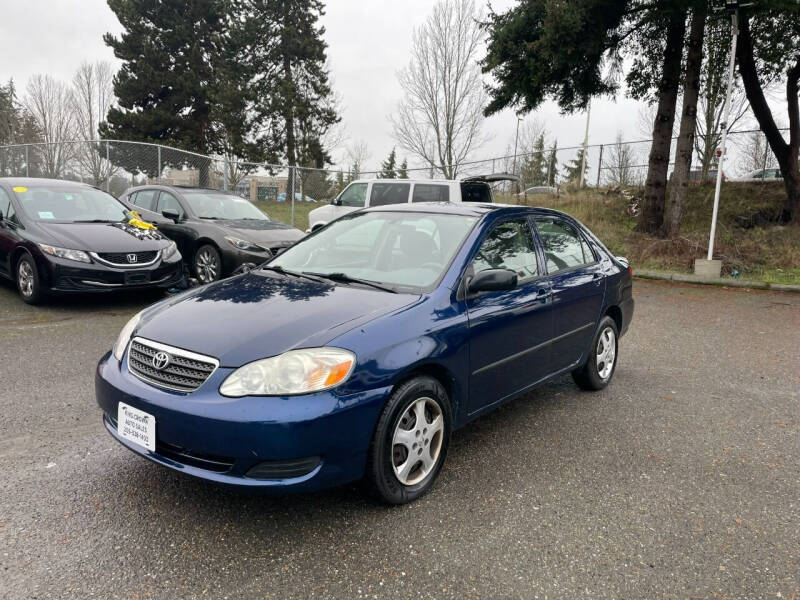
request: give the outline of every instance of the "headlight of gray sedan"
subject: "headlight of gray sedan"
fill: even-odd
[[[255,243],[242,239],[230,236],[226,236],[225,238],[228,243],[237,249],[254,252],[267,252],[267,249]]]

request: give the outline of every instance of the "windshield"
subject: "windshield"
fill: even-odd
[[[199,218],[231,220],[269,220],[268,216],[247,200],[235,195],[205,191],[182,190],[184,197],[193,211]]]
[[[287,271],[320,275],[337,274],[381,284],[394,288],[408,288],[416,292],[433,286],[440,278],[476,221],[475,217],[460,215],[377,211],[357,214],[340,218],[315,234],[299,242],[269,263],[269,267],[281,267]]]
[[[50,185],[35,185],[14,188],[23,210],[29,218],[39,221],[70,222],[114,222],[127,220],[125,206],[109,194],[98,189],[86,187]]]

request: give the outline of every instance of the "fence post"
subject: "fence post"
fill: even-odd
[[[768,140],[765,133],[765,149],[763,165],[763,169],[766,170],[767,166],[768,156],[769,149],[770,149]],[[762,184],[765,179],[765,175],[766,174],[762,175]]]
[[[289,176],[287,182],[287,198],[291,193],[291,224],[293,228],[295,224],[295,191],[294,193],[295,185],[295,168],[292,164],[289,167]]]
[[[29,172],[29,147],[27,144],[25,147],[25,153],[26,173],[26,177],[30,177]]]
[[[106,174],[106,189],[107,193],[110,193],[110,184],[111,172],[110,167]],[[106,144],[106,162],[110,165],[109,142],[107,139]]]
[[[162,162],[161,157],[161,147],[160,143],[157,147],[157,166],[158,168],[157,181],[160,181],[161,179]]]
[[[597,172],[597,178],[596,187],[600,187],[600,180],[602,165],[602,159],[603,155],[604,145],[601,144],[600,147],[599,158]]]
[[[229,191],[228,168],[228,158],[226,154],[223,158],[223,188],[225,192]]]

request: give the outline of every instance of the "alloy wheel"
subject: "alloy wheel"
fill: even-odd
[[[392,443],[392,464],[396,478],[404,485],[415,485],[424,479],[434,469],[440,456],[442,447],[444,420],[442,410],[438,403],[430,397],[424,397],[416,400],[405,410],[394,431]]]
[[[209,249],[204,249],[197,254],[196,261],[196,269],[198,277],[202,283],[209,283],[216,280],[219,268],[219,266],[216,258]]]
[[[19,288],[23,296],[28,297],[32,296],[34,292],[35,276],[31,265],[25,260],[19,262],[18,271],[18,282]]]
[[[616,337],[612,327],[606,327],[602,332],[598,338],[596,363],[598,374],[602,380],[606,380],[610,375],[614,365],[616,353]]]

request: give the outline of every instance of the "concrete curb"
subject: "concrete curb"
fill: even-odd
[[[782,291],[800,293],[800,285],[794,285],[742,280],[730,278],[709,278],[691,274],[666,272],[646,270],[634,270],[634,277],[659,280],[684,282],[705,285],[710,285],[730,287]]]

